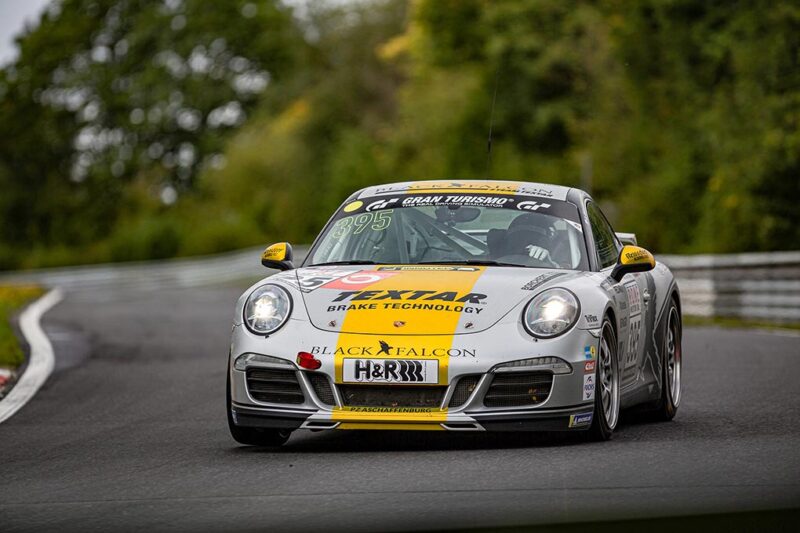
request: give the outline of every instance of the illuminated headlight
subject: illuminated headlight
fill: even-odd
[[[496,366],[493,370],[502,372],[510,369],[521,368],[535,370],[547,370],[551,371],[555,374],[568,374],[572,372],[572,368],[570,364],[560,358],[554,357],[538,357],[533,358],[508,362]]]
[[[544,291],[532,299],[527,306],[523,315],[523,323],[530,334],[540,338],[550,338],[558,336],[572,327],[578,319],[580,307],[576,298],[570,291],[560,288],[552,288]]]
[[[268,335],[278,330],[285,322],[291,314],[292,306],[291,298],[285,290],[277,285],[267,284],[258,288],[251,293],[244,306],[244,322],[252,332],[261,335]]]
[[[244,370],[253,363],[257,364],[271,364],[289,366],[293,366],[292,363],[286,360],[270,356],[251,353],[247,353],[240,356],[235,360],[234,367],[237,370]]]

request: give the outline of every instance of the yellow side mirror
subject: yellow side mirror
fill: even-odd
[[[268,268],[272,268],[282,270],[287,270],[295,268],[292,262],[293,257],[292,246],[287,242],[273,244],[266,248],[262,254],[261,259],[262,265]]]
[[[638,246],[626,245],[621,250],[617,263],[611,273],[611,277],[619,282],[627,273],[642,272],[652,270],[656,264],[654,256],[647,250]]]

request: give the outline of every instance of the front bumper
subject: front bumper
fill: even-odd
[[[419,430],[480,431],[568,431],[588,429],[592,419],[593,409],[592,404],[564,409],[499,411],[447,416],[446,421],[438,420],[436,416],[396,417],[386,413],[372,419],[362,416],[346,417],[342,420],[333,420],[329,413],[306,409],[272,408],[247,406],[233,404],[231,408],[234,422],[237,426],[263,428],[326,430],[333,429]]]
[[[564,431],[589,429],[595,399],[584,395],[586,354],[595,350],[598,340],[590,331],[576,329],[556,339],[538,342],[531,339],[513,317],[494,326],[492,334],[462,335],[453,341],[453,348],[477,347],[478,357],[450,357],[446,364],[445,380],[437,385],[447,388],[438,407],[350,407],[343,403],[337,373],[337,359],[332,355],[317,355],[323,364],[318,372],[300,370],[294,362],[298,352],[314,345],[337,345],[337,335],[316,330],[308,322],[290,319],[290,323],[269,338],[253,336],[242,325],[233,328],[229,369],[233,421],[238,426],[320,430],[327,429],[380,429],[478,431]],[[535,405],[498,407],[487,406],[484,399],[497,372],[497,365],[510,361],[555,355],[572,365],[571,374],[554,374],[547,399]],[[258,353],[285,360],[289,365],[271,366],[277,369],[293,369],[302,395],[302,401],[292,405],[272,403],[255,399],[248,390],[246,372],[235,369],[233,364],[237,357],[246,353]],[[456,407],[452,407],[450,402],[459,380],[466,376],[479,376],[479,380],[467,399]],[[334,401],[326,403],[320,400],[311,381],[311,374],[323,374],[332,386]],[[260,363],[247,368],[271,368]],[[364,342],[377,343],[373,335]]]

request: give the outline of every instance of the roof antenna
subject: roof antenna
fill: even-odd
[[[494,86],[494,90],[490,114],[490,120],[487,147],[487,154],[486,171],[487,179],[491,179],[492,148],[493,119],[498,88],[499,74],[500,68],[498,63],[495,75]]]

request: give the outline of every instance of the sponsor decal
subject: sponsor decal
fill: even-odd
[[[523,290],[534,290],[539,286],[560,276],[566,275],[562,272],[551,272],[540,275],[527,283],[520,288]]]
[[[287,243],[280,243],[272,245],[265,249],[262,255],[262,260],[275,261],[282,261],[285,259],[287,250]]]
[[[438,360],[364,359],[345,358],[343,365],[343,381],[347,383],[438,383]]]
[[[345,212],[352,212],[358,210],[363,204],[363,202],[359,200],[355,201],[350,203],[343,208],[344,213]]]
[[[492,207],[503,207],[507,204],[515,202],[514,198],[494,196],[456,195],[417,195],[404,198],[401,203],[402,207],[437,206],[469,206]]]
[[[369,357],[431,357],[442,358],[446,357],[475,358],[478,350],[474,348],[433,347],[393,346],[383,340],[379,340],[377,345],[343,346],[332,347],[328,346],[311,346],[310,353],[316,355],[327,355]]]
[[[430,311],[437,311],[473,314],[480,314],[483,310],[482,308],[460,305],[421,303],[385,303],[381,304],[373,303],[352,303],[348,304],[327,306],[327,312],[366,311],[389,310],[407,310]]]
[[[393,322],[394,327],[401,327],[405,326],[406,322],[404,321],[397,320]]]
[[[422,311],[448,311],[456,313],[469,313],[478,315],[482,312],[482,308],[463,304],[485,304],[486,295],[475,292],[444,291],[403,289],[388,289],[384,290],[350,291],[342,291],[330,302],[337,305],[328,305],[328,313],[347,311],[401,310]]]
[[[586,321],[588,326],[592,327],[593,326],[597,326],[599,325],[599,321],[597,315],[587,314],[584,317]]]
[[[381,200],[375,201],[368,204],[365,210],[369,212],[377,210],[384,209],[391,207],[399,201],[399,198],[390,198],[392,199]]]
[[[583,400],[590,400],[594,399],[595,391],[595,374],[586,374],[583,378]]]
[[[518,190],[518,194],[536,196],[548,198],[552,198],[554,195],[554,191],[550,189],[546,189],[537,187],[527,187],[523,186]]]
[[[596,368],[596,361],[594,360],[589,360],[591,361],[586,361],[584,365],[584,372],[587,373],[594,373]]]
[[[589,412],[585,413],[582,413],[571,415],[570,414],[569,425],[570,428],[590,425],[592,421],[593,412]]]
[[[464,327],[466,328],[464,329],[472,329],[474,327],[474,323],[472,322],[467,322]]]
[[[441,182],[415,183],[408,186],[407,192],[412,193],[422,190],[451,190],[473,192],[487,192],[503,194],[514,194],[520,189],[520,185],[515,183],[505,182],[474,182],[468,183],[462,182],[445,181]]]
[[[336,320],[332,320],[328,322],[328,327],[336,327],[337,323]]]
[[[627,293],[627,301],[630,315],[634,315],[641,312],[641,298],[639,286],[637,282],[631,282],[631,283],[624,285]]]
[[[355,413],[395,413],[418,414],[439,413],[443,410],[439,408],[421,407],[395,407],[373,406],[353,406],[351,407],[342,408],[339,410]]]
[[[517,204],[516,208],[520,210],[533,211],[537,211],[541,209],[545,210],[551,207],[551,204],[547,203],[540,202],[534,201],[522,201]]]
[[[288,271],[277,274],[270,279],[275,280],[279,280],[303,292],[310,292],[329,282],[344,276],[357,272],[359,268],[347,269],[338,269],[314,267]]]
[[[643,249],[630,246],[625,246],[623,250],[623,260],[624,264],[630,264],[642,262],[649,262],[651,254],[647,251]]]
[[[386,278],[391,277],[396,274],[388,272],[362,271],[356,273],[350,274],[335,280],[327,283],[322,286],[324,288],[346,290],[361,289],[373,284]]]
[[[350,302],[367,300],[372,301],[388,300],[401,301],[417,301],[415,300],[452,302],[478,304],[485,304],[484,300],[488,298],[486,294],[469,292],[447,291],[403,289],[393,290],[385,289],[387,290],[345,291],[341,292],[331,301],[336,302],[350,301]]]
[[[594,346],[585,346],[584,351],[584,358],[588,360],[592,360],[596,359],[596,347]]]

